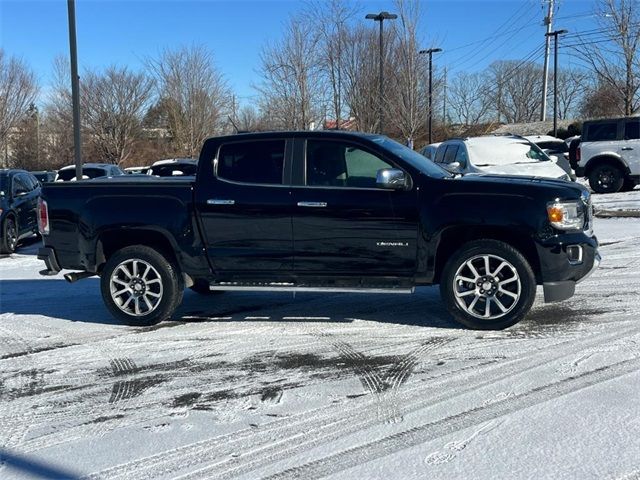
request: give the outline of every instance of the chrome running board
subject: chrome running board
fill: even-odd
[[[233,282],[222,282],[209,285],[211,291],[267,291],[274,292],[278,291],[291,292],[315,292],[338,293],[357,293],[410,294],[414,292],[414,288],[370,288],[364,287],[360,288],[354,287],[314,287],[298,286],[288,283],[276,283],[249,285]]]

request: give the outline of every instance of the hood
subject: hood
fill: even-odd
[[[565,177],[566,172],[553,161],[533,161],[531,162],[501,165],[494,165],[483,167],[477,166],[477,173],[483,173],[503,175],[512,175],[523,176],[542,177],[546,178],[557,179]]]

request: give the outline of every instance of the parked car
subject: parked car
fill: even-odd
[[[419,153],[428,159],[433,161],[435,157],[435,154],[439,145],[440,145],[440,142],[436,143],[434,143],[427,145],[420,150]]]
[[[447,140],[438,147],[434,161],[452,173],[466,174],[473,173],[485,173],[505,175],[518,175],[542,177],[555,179],[570,180],[570,176],[533,143],[523,137],[515,135],[501,135],[497,136],[481,136]]]
[[[148,166],[138,166],[136,167],[129,167],[124,169],[125,173],[128,174],[147,174],[148,171],[150,167]]]
[[[51,182],[55,181],[55,179],[57,172],[55,171],[34,171],[30,172],[40,183]]]
[[[1,169],[0,174],[0,253],[9,254],[14,252],[19,241],[38,232],[37,223],[37,206],[41,191],[41,186],[37,179],[29,172],[17,169]]]
[[[525,136],[526,139],[534,143],[548,155],[561,168],[570,176],[573,181],[577,178],[573,171],[569,161],[569,145],[564,140],[548,135],[536,135],[534,136]]]
[[[172,176],[192,176],[196,174],[197,168],[197,159],[183,158],[171,159],[161,160],[154,163],[152,165],[147,171],[148,175],[154,175],[163,177]]]
[[[581,140],[577,147],[575,159],[572,159],[576,175],[588,178],[590,187],[597,193],[609,193],[632,190],[640,181],[640,117],[623,117],[618,118],[588,121],[584,122]]]
[[[117,166],[112,164],[90,163],[83,163],[82,170],[83,179],[90,179],[104,177],[109,177],[125,175],[125,172]],[[58,171],[54,182],[59,182],[76,181],[76,165],[70,165],[62,168]]]
[[[590,195],[586,188],[573,182],[492,175],[454,176],[416,152],[384,136],[333,131],[300,131],[255,133],[212,138],[204,143],[195,177],[170,178],[165,181],[126,176],[87,183],[44,184],[39,216],[44,243],[37,256],[46,263],[44,274],[54,274],[63,269],[78,270],[65,276],[70,282],[98,274],[105,305],[114,316],[131,325],[146,325],[170,318],[181,301],[185,285],[205,294],[214,291],[290,291],[411,293],[419,285],[439,284],[444,303],[455,320],[475,329],[500,329],[515,324],[527,314],[535,297],[537,284],[542,284],[546,301],[561,301],[574,295],[575,285],[598,265],[597,239],[593,236]]]

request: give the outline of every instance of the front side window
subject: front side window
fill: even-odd
[[[466,150],[467,149],[462,146],[460,146],[457,151],[454,161],[459,163],[461,167],[465,167],[468,159]]]
[[[279,185],[283,184],[283,173],[285,150],[285,139],[281,140],[257,141],[238,142],[225,144],[220,147],[217,160],[217,177],[223,179],[237,182],[259,184],[272,184]]]
[[[352,144],[336,141],[307,140],[306,153],[306,185],[311,186],[321,186],[363,188],[375,188],[378,170],[394,167],[392,165],[375,155]]]
[[[592,141],[607,141],[616,140],[617,136],[617,122],[608,122],[606,123],[598,123],[589,125],[587,133],[587,137],[585,141],[591,142]]]
[[[624,139],[629,140],[640,139],[640,119],[636,120],[632,120],[625,123],[625,130]]]

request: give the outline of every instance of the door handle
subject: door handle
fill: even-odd
[[[302,207],[303,207],[324,208],[328,206],[326,202],[306,202],[302,201],[297,203],[297,206]]]
[[[634,149],[631,147],[622,147],[621,150],[624,151],[629,151]]]
[[[206,205],[234,205],[236,201],[229,199],[208,199],[206,203],[208,204]]]

